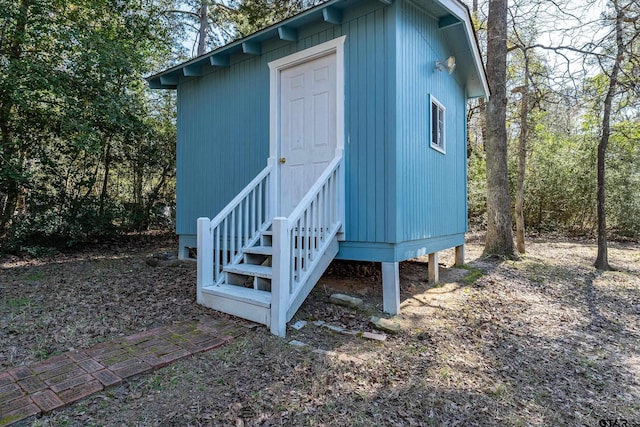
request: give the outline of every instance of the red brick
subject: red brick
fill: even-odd
[[[118,351],[122,352],[122,345],[117,342],[110,341],[101,343],[89,349],[85,350],[86,354],[95,359],[111,353],[118,352]]]
[[[70,363],[67,365],[65,365],[54,370],[42,373],[38,375],[46,384],[58,383],[67,379],[81,375],[85,373],[83,369],[75,363]]]
[[[122,342],[128,344],[133,345],[153,339],[157,334],[159,330],[157,329],[153,329],[130,336],[122,339]]]
[[[0,415],[10,412],[33,403],[29,396],[25,396],[18,399],[14,399],[9,401],[0,401]]]
[[[156,369],[161,368],[175,361],[180,359],[191,355],[191,352],[183,349],[180,349],[170,354],[158,355],[150,354],[141,356],[142,360],[151,365]]]
[[[0,387],[14,383],[15,381],[14,377],[13,377],[7,372],[2,372],[4,373],[0,373]]]
[[[183,334],[192,332],[197,329],[195,324],[191,323],[192,322],[189,322],[185,323],[181,323],[167,327],[166,330],[170,332],[171,333],[175,333],[180,335]]]
[[[186,339],[188,341],[195,344],[198,343],[206,341],[217,337],[216,335],[199,331],[195,332],[194,332],[182,335],[182,337]]]
[[[5,403],[0,403],[0,426],[6,426],[18,421],[40,413],[40,409],[35,405],[29,397],[25,397],[20,399]]]
[[[15,379],[20,380],[34,375],[34,373],[29,367],[25,366],[18,366],[7,372],[15,378]]]
[[[54,392],[58,393],[64,390],[72,388],[95,379],[89,374],[84,374],[79,376],[78,376],[61,381],[51,385],[50,387]]]
[[[186,343],[182,344],[180,346],[194,354],[210,350],[221,346],[229,342],[230,338],[213,338],[204,342],[196,343]]]
[[[181,335],[176,333],[175,333],[168,336],[164,336],[164,339],[169,342],[177,345],[181,345],[183,343],[188,341],[188,339]]]
[[[107,368],[113,371],[117,369],[121,369],[128,366],[138,363],[139,361],[140,360],[135,357],[131,356],[126,360],[122,361],[109,366]]]
[[[43,381],[48,385],[58,384],[73,378],[86,374],[86,371],[79,366],[74,364],[72,367],[73,369],[63,372],[59,375],[54,377],[47,378]]]
[[[31,376],[33,377],[28,377],[22,380],[18,381],[18,383],[23,390],[30,394],[48,387],[40,378],[36,376]]]
[[[97,354],[91,355],[94,360],[101,362],[107,359],[114,358],[127,353],[127,349],[119,344],[117,345],[119,346],[110,348],[110,351],[101,351]]]
[[[105,369],[100,371],[94,372],[92,375],[102,383],[106,387],[117,385],[122,382],[122,378],[117,375],[108,369]]]
[[[114,354],[111,356],[98,361],[104,366],[109,366],[113,365],[130,360],[132,356],[129,352],[123,352],[125,353],[118,354]]]
[[[131,360],[114,365],[114,367],[109,367],[115,374],[124,379],[125,378],[135,375],[148,372],[152,370],[152,366],[145,362],[141,360],[135,359],[131,359]]]
[[[85,352],[81,350],[74,350],[66,353],[66,356],[70,359],[77,362],[83,360],[90,359],[90,356]]]
[[[128,352],[134,352],[145,351],[148,349],[163,345],[170,344],[168,342],[157,337],[135,344],[128,348]]]
[[[72,361],[64,354],[62,355],[53,357],[47,360],[31,366],[31,370],[32,370],[37,374],[57,369],[61,367],[70,363]]]
[[[44,390],[46,391],[38,392],[31,396],[34,403],[44,412],[49,412],[65,405],[65,404],[59,397],[57,394],[50,390]]]
[[[85,383],[71,389],[64,390],[58,394],[60,398],[63,402],[68,403],[74,402],[83,398],[89,396],[94,393],[101,391],[103,388],[102,384],[98,380],[95,380]]]
[[[85,359],[87,360],[83,360],[77,361],[77,364],[83,369],[89,373],[91,373],[104,369],[104,366],[96,361],[92,359]]]
[[[167,354],[173,353],[177,351],[182,350],[182,348],[173,344],[167,343],[166,342],[162,345],[158,345],[148,349],[143,355],[150,355],[161,356]]]
[[[161,356],[170,354],[184,350],[180,347],[172,344],[170,344],[158,349],[157,349],[152,353],[157,356]]]
[[[112,346],[114,342],[112,341],[104,341],[93,345],[93,346],[88,349],[82,350],[88,354],[91,354],[88,352],[102,349],[107,348]]]
[[[27,394],[21,389],[19,385],[15,383],[12,383],[7,385],[0,387],[0,402],[8,402],[18,398]]]

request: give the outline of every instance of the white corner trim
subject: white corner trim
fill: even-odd
[[[482,85],[485,91],[485,98],[488,98],[490,91],[488,86],[487,79],[482,59],[475,36],[468,8],[461,3],[460,0],[438,0],[439,3],[455,16],[463,21],[464,23],[467,40],[472,51],[473,60],[482,82]]]

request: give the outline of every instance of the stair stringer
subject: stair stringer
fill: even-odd
[[[295,297],[290,302],[289,308],[287,310],[286,321],[289,322],[305,300],[328,267],[338,254],[339,248],[338,238],[334,236],[331,243],[328,244],[326,249],[323,254],[317,262],[313,271],[308,277],[306,282],[297,293]]]

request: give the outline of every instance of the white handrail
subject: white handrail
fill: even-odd
[[[327,167],[288,218],[278,217],[273,219],[273,276],[271,292],[271,332],[282,337],[286,332],[287,312],[302,291],[308,288],[308,282],[325,253],[342,226],[342,212],[340,205],[343,195],[343,162],[341,152]]]
[[[304,198],[300,201],[296,207],[288,217],[290,228],[292,223],[300,218],[300,217],[308,207],[308,206],[315,197],[320,189],[324,186],[328,178],[334,173],[336,168],[342,163],[342,156],[335,158],[327,167],[314,184],[308,191]]]
[[[337,152],[336,158],[329,164],[288,218],[273,218],[272,205],[275,166],[272,160],[213,220],[198,218],[198,287],[197,298],[200,303],[203,297],[202,288],[223,283],[225,279],[224,267],[241,261],[244,248],[254,245],[273,219],[272,241],[273,245],[270,327],[273,333],[284,336],[286,329],[287,312],[293,303],[317,281],[318,266],[327,262],[325,255],[334,241],[343,224],[344,177],[344,161],[341,152]]]
[[[239,262],[243,255],[243,249],[256,243],[260,236],[260,233],[266,229],[271,219],[270,204],[268,200],[270,193],[272,164],[269,164],[230,202],[210,221],[208,229],[204,230],[198,241],[198,260],[207,263],[211,262],[211,267],[204,269],[199,280],[203,286],[207,283],[219,284],[223,283],[225,277],[223,271],[226,266]],[[200,254],[201,250],[209,253]]]
[[[232,209],[238,205],[240,201],[244,199],[257,185],[271,173],[273,166],[269,164],[239,193],[224,207],[211,221],[212,225],[216,225],[220,223],[223,219],[231,213]]]

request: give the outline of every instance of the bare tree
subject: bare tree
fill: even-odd
[[[532,88],[535,84],[533,80],[531,68],[532,56],[535,66],[536,62],[534,42],[538,34],[538,28],[527,23],[532,21],[538,22],[540,3],[532,2],[523,10],[521,15],[518,5],[510,10],[512,29],[512,41],[509,48],[509,52],[518,52],[522,55],[521,62],[516,63],[522,66],[521,84],[511,90],[511,94],[520,93],[521,97],[519,101],[519,115],[516,120],[519,128],[517,151],[518,162],[515,195],[516,248],[520,254],[525,254],[525,220],[524,216],[525,182],[528,147],[528,141],[531,133],[529,127],[529,116],[532,107],[539,103],[532,99]]]
[[[519,253],[525,253],[525,231],[524,208],[524,190],[526,166],[528,130],[529,100],[529,60],[526,49],[524,52],[524,73],[522,89],[521,109],[520,114],[520,131],[518,147],[518,172],[516,184],[515,209],[516,231],[516,247]]]
[[[608,4],[613,12],[610,16],[603,15],[599,20],[587,22],[577,14],[578,10],[572,11],[569,4],[554,3],[556,12],[562,16],[564,25],[555,25],[555,39],[560,41],[554,46],[546,46],[542,44],[532,45],[527,49],[541,48],[552,51],[566,63],[565,84],[571,84],[577,87],[581,79],[593,74],[593,63],[598,64],[601,71],[607,77],[606,90],[602,104],[602,116],[597,153],[597,201],[596,205],[597,221],[598,255],[594,264],[598,269],[607,270],[611,268],[608,261],[606,213],[606,153],[612,131],[611,120],[617,104],[615,97],[625,90],[621,86],[621,77],[626,81],[638,81],[637,72],[635,77],[631,63],[637,62],[637,53],[633,50],[640,36],[638,26],[640,11],[640,2],[636,0],[609,0]],[[569,38],[574,37],[578,32],[581,36],[591,33],[592,39],[581,44],[567,44],[563,42]],[[576,65],[575,61],[570,58],[582,57],[583,66],[581,71]],[[589,1],[580,8],[595,6],[593,2]],[[630,64],[625,72],[625,60]],[[613,23],[610,27],[602,21]],[[608,27],[612,30],[603,32]],[[518,188],[517,197],[521,194]],[[516,201],[516,212],[519,207]],[[520,143],[522,146],[522,133]]]
[[[615,56],[609,76],[608,88],[603,105],[603,111],[601,137],[598,145],[597,164],[597,229],[598,249],[597,256],[594,266],[600,270],[611,270],[608,259],[606,216],[605,202],[606,198],[606,154],[611,132],[611,117],[613,101],[618,90],[619,78],[626,55],[632,55],[629,48],[638,37],[637,27],[632,29],[632,37],[625,41],[625,23],[632,24],[636,27],[639,19],[638,15],[632,16],[628,14],[635,1],[630,1],[625,4],[620,0],[611,0],[611,4],[615,12],[614,22],[615,28]]]
[[[506,95],[507,21],[508,0],[490,0],[487,27],[487,73],[491,93],[486,112],[486,135],[487,201],[487,233],[484,251],[485,255],[492,255],[510,258],[518,258],[514,251],[510,207],[509,181],[507,168]]]
[[[206,41],[209,27],[208,12],[208,7],[206,1],[202,1],[202,2],[197,13],[199,26],[198,33],[198,37],[197,56],[203,55],[206,50]]]

